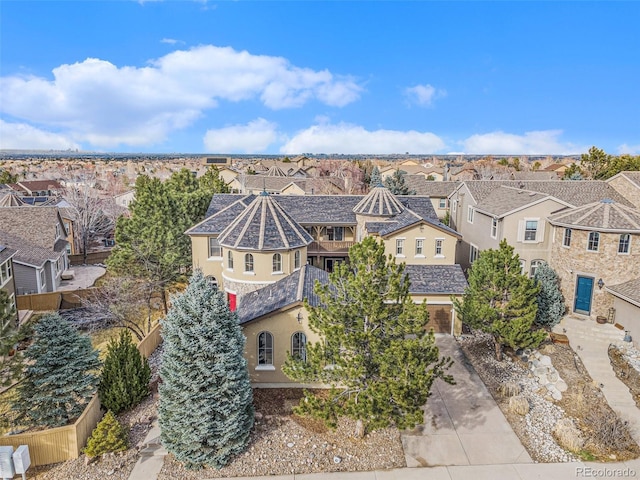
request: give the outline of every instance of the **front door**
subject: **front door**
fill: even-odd
[[[575,299],[574,306],[574,311],[581,314],[588,315],[590,314],[592,296],[594,279],[590,277],[577,276]]]

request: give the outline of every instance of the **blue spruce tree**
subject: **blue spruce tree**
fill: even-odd
[[[559,286],[559,279],[556,273],[547,263],[544,263],[537,268],[533,278],[540,287],[540,291],[537,297],[538,308],[535,320],[536,325],[550,328],[558,324],[564,315],[566,310],[564,299]]]
[[[161,322],[164,341],[164,351],[161,371],[159,418],[162,442],[167,450],[190,469],[197,469],[206,466],[220,468],[226,464],[232,456],[245,450],[254,420],[253,400],[246,362],[243,356],[245,338],[238,324],[237,315],[229,310],[223,294],[203,276],[202,272],[196,271],[184,293],[176,297],[166,318]]]

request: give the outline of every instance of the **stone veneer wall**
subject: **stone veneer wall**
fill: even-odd
[[[640,209],[640,189],[624,177],[618,177],[608,182],[613,188],[630,202],[638,209]]]
[[[262,288],[275,282],[255,283],[247,283],[239,281],[233,280],[225,276],[223,279],[224,290],[233,292],[236,294],[238,299],[242,296]]]
[[[615,285],[640,277],[640,235],[631,235],[630,254],[617,254],[620,235],[600,232],[599,252],[587,251],[587,243],[589,231],[572,229],[571,247],[567,248],[562,246],[564,227],[555,227],[554,238],[551,251],[550,264],[559,276],[561,283],[561,287],[569,312],[573,312],[576,283],[577,275],[594,277],[593,297],[590,316],[594,318],[599,315],[607,316],[609,308],[613,306],[613,297],[603,289],[597,286],[598,281],[601,277],[605,285]]]

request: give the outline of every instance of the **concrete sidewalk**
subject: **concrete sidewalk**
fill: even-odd
[[[164,463],[164,458],[168,453],[161,444],[160,439],[160,429],[157,418],[152,423],[151,428],[147,434],[143,443],[144,448],[140,453],[140,457],[134,467],[129,477],[129,480],[155,480],[160,472]]]
[[[592,378],[600,387],[609,405],[619,416],[624,421],[628,422],[630,432],[636,442],[640,445],[640,410],[636,405],[629,391],[628,387],[617,378],[611,365],[608,353],[609,344],[623,344],[624,332],[611,324],[598,324],[593,320],[576,318],[568,315],[554,328],[554,332],[567,334],[571,347],[578,355]]]

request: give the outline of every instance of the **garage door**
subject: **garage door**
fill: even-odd
[[[427,325],[427,329],[433,329],[435,333],[451,333],[451,317],[452,305],[426,305],[429,313],[429,322]]]

